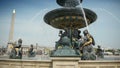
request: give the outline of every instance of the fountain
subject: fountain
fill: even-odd
[[[75,57],[80,56],[79,47],[81,46],[77,44],[78,45],[75,45],[73,39],[79,39],[80,30],[79,29],[86,27],[86,26],[91,24],[97,19],[97,15],[92,11],[90,9],[82,8],[81,6],[81,10],[79,7],[77,7],[81,2],[82,4],[82,0],[81,1],[77,0],[57,0],[57,4],[58,4],[64,8],[59,8],[51,11],[47,13],[44,17],[44,21],[49,25],[53,27],[58,29],[62,29],[64,32],[65,33],[61,33],[61,35],[60,40],[56,42],[55,49],[56,50],[52,51],[51,56],[55,57],[59,56],[57,57],[62,56],[73,56]]]
[[[78,1],[79,0],[57,0],[57,3],[61,6],[63,6],[63,8],[59,8],[51,11],[46,14],[44,18],[44,21],[49,25],[53,27],[61,30],[59,34],[60,38],[61,39],[57,41],[55,46],[55,50],[51,52],[51,59],[49,60],[41,60],[35,59],[33,60],[29,59],[25,59],[18,57],[14,56],[17,54],[13,52],[12,51],[11,58],[13,59],[6,59],[0,58],[0,68],[42,68],[40,67],[45,68],[120,68],[120,62],[119,60],[111,61],[102,60],[91,61],[93,60],[86,61],[80,60],[80,56],[81,52],[79,52],[79,47],[83,46],[78,44],[76,40],[77,38],[77,40],[81,37],[78,35],[82,32],[79,29],[86,27],[91,24],[97,19],[97,15],[92,11],[88,9],[84,8],[80,7],[82,8],[77,7],[81,2],[82,4],[82,0]],[[91,34],[90,36],[88,30],[83,31],[84,35],[88,35],[91,39]],[[33,47],[31,44],[31,50],[29,52],[30,55],[29,56],[33,58],[33,53],[32,51]],[[21,46],[22,43],[23,42],[19,42]],[[85,20],[86,17],[86,22]],[[21,59],[16,59],[19,58]],[[93,42],[92,44],[94,44]],[[22,55],[21,56],[22,58]]]

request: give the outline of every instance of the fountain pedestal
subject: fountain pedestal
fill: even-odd
[[[52,57],[51,59],[53,63],[53,68],[78,68],[78,61],[80,60],[79,56],[78,58],[74,57],[63,57],[65,58],[61,57]]]

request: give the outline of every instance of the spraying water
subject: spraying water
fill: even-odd
[[[87,30],[89,31],[88,24],[85,13],[84,9],[82,8],[82,4],[80,0],[78,0],[78,1],[80,5],[80,9],[81,7],[82,12],[85,22]]]
[[[33,23],[36,18],[38,18],[38,16],[39,16],[48,10],[49,9],[45,9],[41,10],[37,13],[31,18],[30,22]]]
[[[120,22],[119,18],[109,11],[105,9],[103,9],[101,10],[107,13],[113,17],[114,19],[120,23]]]

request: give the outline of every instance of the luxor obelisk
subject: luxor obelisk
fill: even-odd
[[[12,47],[13,47],[13,41],[14,31],[14,27],[15,17],[16,13],[14,8],[13,10],[12,17],[10,29],[9,36],[8,44],[8,48],[7,51],[10,52]]]

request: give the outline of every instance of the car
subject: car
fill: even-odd
[[[113,53],[109,52],[104,52],[104,55],[113,55]]]
[[[120,55],[120,54],[117,50],[116,52],[115,50],[114,55]]]

